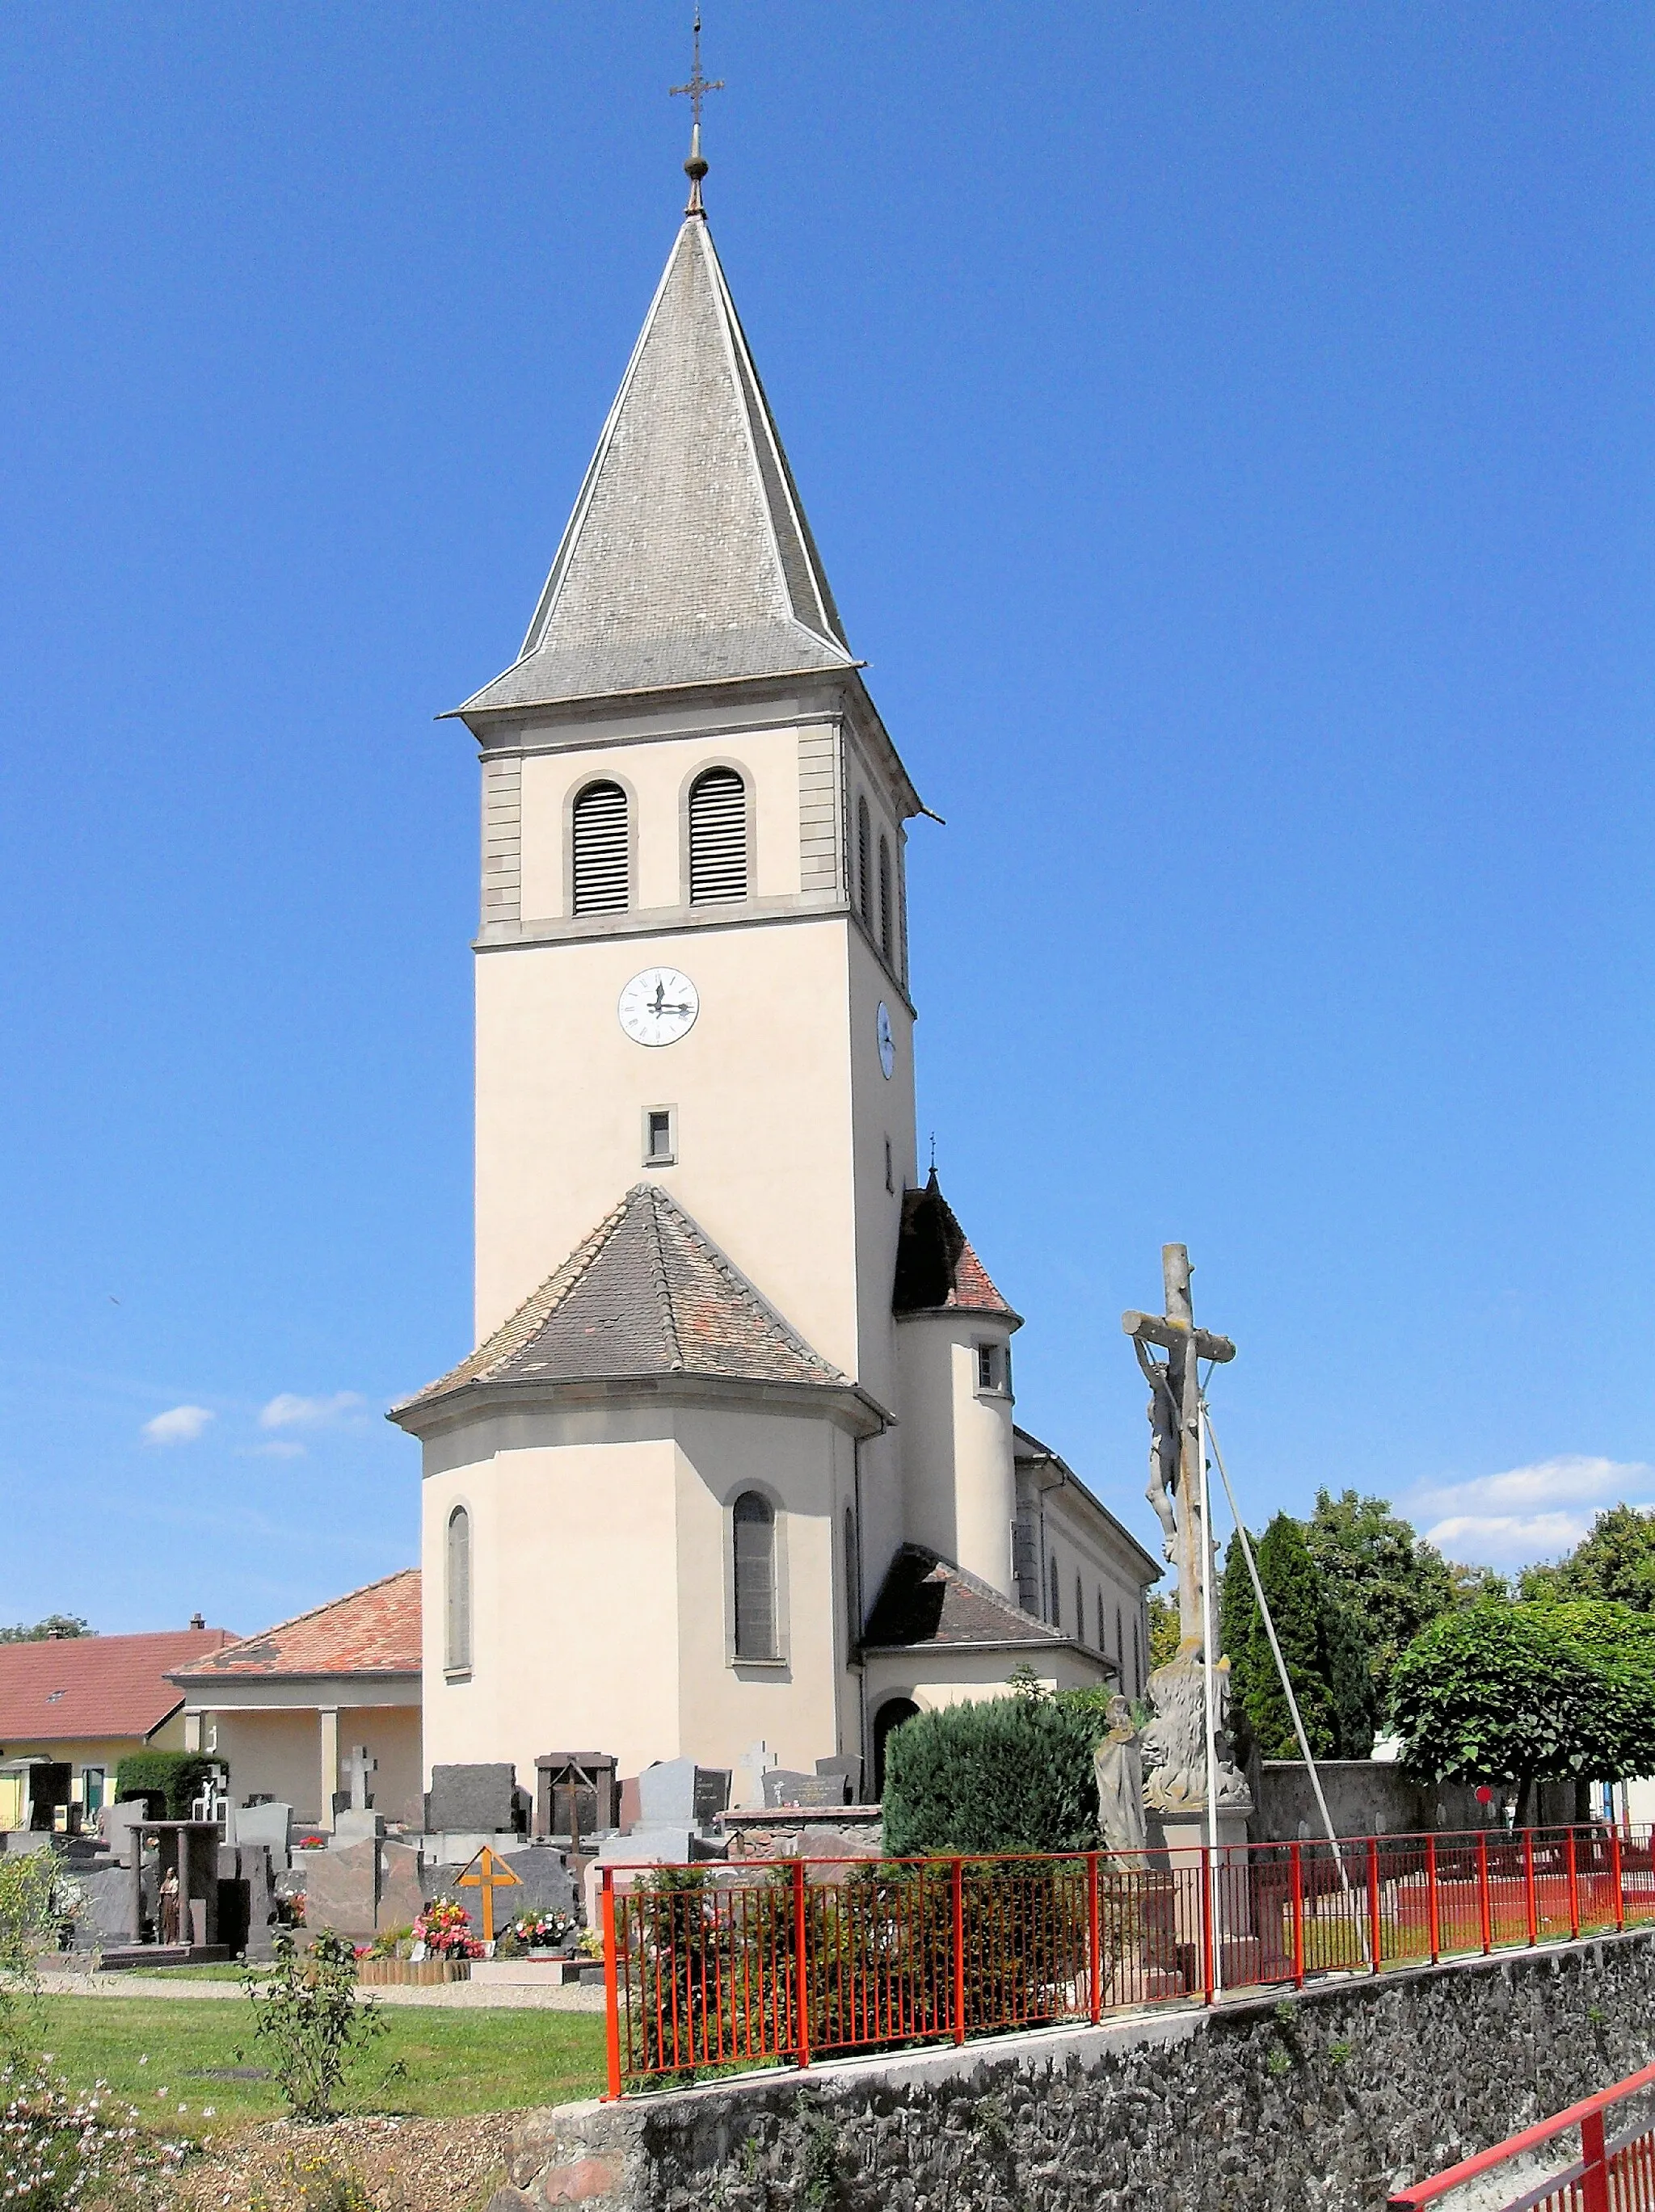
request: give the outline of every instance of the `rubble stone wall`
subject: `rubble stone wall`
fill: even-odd
[[[1390,2187],[1425,2177],[1648,2063],[1655,2041],[1655,1930],[1318,1986],[1289,1996],[893,2057],[529,2115],[514,2139],[509,2185],[497,2191],[489,2212],[536,2212],[576,2203],[599,2212],[1381,2212]]]

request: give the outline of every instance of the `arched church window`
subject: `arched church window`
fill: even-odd
[[[862,1626],[860,1562],[855,1518],[853,1508],[847,1504],[843,1515],[843,1565],[848,1635],[848,1651],[853,1653],[860,1640]]]
[[[465,1506],[456,1506],[449,1516],[447,1529],[446,1573],[446,1666],[449,1672],[467,1671],[472,1667],[472,1609],[470,1516]]]
[[[1096,1593],[1097,1622],[1097,1647],[1102,1652],[1107,1654],[1106,1620],[1103,1588],[1099,1585]]]
[[[758,1492],[747,1492],[736,1498],[733,1510],[735,1654],[738,1659],[771,1659],[776,1656],[776,1619],[775,1513],[769,1501]]]
[[[886,837],[882,833],[879,841],[879,939],[882,952],[888,963],[892,955],[892,887],[890,848]]]
[[[714,767],[695,778],[689,798],[690,900],[695,904],[740,901],[748,896],[747,813],[745,781],[737,771],[727,767]]]
[[[857,809],[857,842],[858,902],[863,925],[872,928],[873,902],[870,814],[866,797],[859,797]]]
[[[1082,1577],[1078,1572],[1075,1580],[1075,1633],[1078,1640],[1084,1641],[1086,1623],[1085,1619]]]
[[[575,798],[573,811],[573,911],[575,915],[626,910],[630,904],[630,843],[627,795],[618,784],[604,780],[587,785]]]
[[[1058,1563],[1054,1556],[1050,1564],[1050,1626],[1061,1629],[1061,1595]]]

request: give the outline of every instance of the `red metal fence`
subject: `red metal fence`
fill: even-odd
[[[1387,1837],[1164,1850],[1135,1859],[1098,1853],[1046,1856],[699,1863],[691,1866],[601,1869],[610,2090],[782,2063],[1098,2019],[1118,2009],[1290,1985],[1329,1973],[1379,1971],[1655,1922],[1655,1860],[1650,1831],[1593,1827]]]
[[[1651,2124],[1648,2094],[1655,2087],[1655,2066],[1649,2066],[1614,2087],[1424,2182],[1391,2195],[1387,2212],[1419,2212],[1482,2176],[1533,2157],[1576,2126],[1580,2130],[1581,2159],[1506,2201],[1503,2212],[1655,2212],[1655,2124]],[[1640,2098],[1641,2116],[1610,2137],[1605,2118],[1626,2100]]]

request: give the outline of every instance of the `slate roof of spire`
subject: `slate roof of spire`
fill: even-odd
[[[517,662],[456,710],[463,715],[692,684],[855,666],[786,458],[703,217],[685,221],[588,470]]]
[[[941,1192],[934,1166],[923,1189],[904,1191],[892,1299],[892,1311],[899,1316],[927,1311],[958,1309],[1001,1316],[1020,1326],[1020,1319],[1000,1293],[969,1242]]]
[[[501,1328],[456,1368],[393,1410],[392,1419],[469,1385],[514,1385],[682,1376],[849,1389],[849,1379],[813,1352],[680,1206],[659,1186],[640,1182]]]
[[[1052,1646],[1074,1641],[1026,1612],[973,1574],[926,1547],[905,1542],[893,1558],[863,1633],[864,1649],[1023,1644]]]

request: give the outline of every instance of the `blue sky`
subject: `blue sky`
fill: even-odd
[[[709,207],[854,643],[916,784],[948,827],[914,826],[910,898],[924,1128],[968,1231],[1019,1310],[1019,1409],[1144,1535],[1142,1394],[1118,1314],[1157,1301],[1161,1242],[1192,1246],[1199,1313],[1241,1346],[1214,1403],[1250,1519],[1348,1482],[1392,1496],[1462,1555],[1504,1563],[1556,1552],[1613,1498],[1655,1500],[1651,1097],[1652,17],[1627,5],[832,7],[709,1]],[[348,9],[15,4],[2,15],[5,479],[0,645],[7,679],[0,1080],[0,1620],[70,1608],[112,1631],[208,1616],[246,1632],[415,1556],[417,1453],[381,1411],[469,1347],[469,938],[476,919],[476,766],[462,731],[432,720],[512,657],[678,219],[687,9],[637,3]]]

